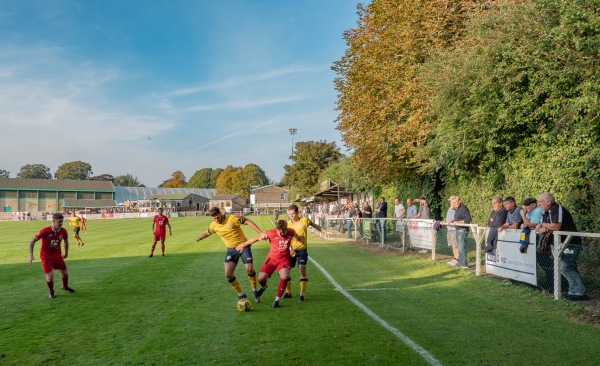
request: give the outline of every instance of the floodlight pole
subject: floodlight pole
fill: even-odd
[[[295,128],[290,128],[289,131],[292,137],[292,153],[291,155],[293,158],[294,154],[294,137],[297,133],[297,129]]]

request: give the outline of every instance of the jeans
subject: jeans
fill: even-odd
[[[560,260],[560,270],[562,275],[567,279],[569,286],[568,291],[568,295],[573,295],[580,296],[585,295],[586,291],[585,287],[578,272],[577,265],[577,259],[582,248],[581,244],[568,244]]]
[[[357,229],[359,233],[359,237],[362,238],[364,236],[363,227],[363,223],[360,221],[358,221],[357,224]]]
[[[385,220],[377,220],[376,225],[381,238],[382,242],[385,242]]]
[[[352,221],[351,219],[347,219],[346,221],[346,225],[348,238],[352,238],[352,229],[351,231],[352,225]]]
[[[468,266],[467,260],[466,245],[466,239],[468,232],[467,230],[457,228],[456,233],[457,243],[457,247],[459,255],[459,262],[461,266],[466,267]]]

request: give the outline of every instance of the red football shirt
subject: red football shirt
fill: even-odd
[[[295,233],[294,229],[288,228],[286,233],[283,237],[279,235],[279,231],[276,229],[267,230],[266,233],[269,239],[270,245],[270,250],[266,257],[276,260],[289,259],[290,255],[289,249],[291,240]]]
[[[52,226],[50,226],[40,230],[35,236],[35,238],[42,241],[42,245],[40,251],[40,259],[48,259],[53,258],[62,257],[61,252],[61,241],[68,236],[67,230],[62,227],[57,231],[54,230]]]
[[[169,221],[167,216],[163,215],[164,216],[156,215],[154,217],[155,229],[155,233],[158,234],[166,234],[166,225]]]

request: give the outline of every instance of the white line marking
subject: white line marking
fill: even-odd
[[[399,290],[399,288],[355,288],[353,289],[346,289],[346,291],[382,291],[395,290]]]
[[[323,273],[336,289],[378,323],[391,332],[398,338],[420,355],[431,365],[438,366],[442,365],[437,359],[426,350],[417,344],[401,332],[382,319],[372,311],[341,287],[325,269],[311,257],[309,256],[310,261]]]

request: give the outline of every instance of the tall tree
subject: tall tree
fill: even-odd
[[[100,175],[91,177],[90,180],[109,181],[114,181],[115,177],[113,175],[109,174],[102,174]]]
[[[194,174],[189,180],[187,184],[187,188],[214,188],[215,186],[211,179],[211,175],[214,169],[210,168],[202,168],[204,169],[197,170]]]
[[[144,186],[138,179],[138,178],[129,173],[125,174],[127,175],[122,175],[115,177],[113,183],[115,186],[130,187],[140,187]]]
[[[284,166],[285,172],[282,182],[287,185],[295,187],[294,191],[305,196],[309,196],[315,193],[318,187],[319,177],[323,170],[332,164],[340,160],[342,156],[335,142],[319,141],[308,141],[304,142],[297,142],[295,145],[295,154],[291,157],[293,164]]]
[[[186,187],[186,178],[184,174],[180,171],[179,170],[172,173],[171,178],[163,182],[159,187],[166,188],[182,188]]]
[[[5,178],[9,178],[10,176],[10,172],[6,170],[2,169],[0,169],[0,177]]]
[[[421,65],[438,52],[452,45],[458,36],[462,35],[465,20],[469,13],[464,10],[474,7],[478,1],[464,0],[375,0],[365,7],[359,5],[358,27],[345,32],[344,36],[348,47],[343,57],[335,63],[333,69],[339,75],[335,80],[335,86],[339,93],[337,104],[338,115],[337,128],[341,133],[344,144],[352,150],[356,169],[362,174],[381,184],[389,183],[410,175],[419,163],[414,158],[414,149],[425,141],[430,131],[429,121],[425,117],[427,106],[427,96],[418,76]]]
[[[210,177],[210,186],[209,184],[208,188],[216,188],[217,180],[219,176],[224,170],[223,168],[217,168],[213,170],[212,171]]]
[[[218,193],[223,194],[238,194],[248,199],[250,195],[251,186],[264,185],[268,184],[269,181],[264,171],[257,164],[249,163],[244,168],[238,167],[228,166],[222,171],[217,180],[216,188]]]
[[[55,174],[55,179],[63,179],[84,180],[88,180],[93,173],[91,165],[88,163],[80,161],[72,161],[74,162],[65,163],[59,166]]]
[[[42,164],[28,164],[21,167],[20,171],[17,175],[17,178],[25,178],[46,179],[52,179],[52,175],[50,172],[50,168]]]
[[[238,177],[236,176],[238,171],[242,169],[238,167],[233,167],[232,165],[228,165],[219,175],[216,181],[216,187],[217,193],[222,194],[237,194],[235,187],[236,187]]]

